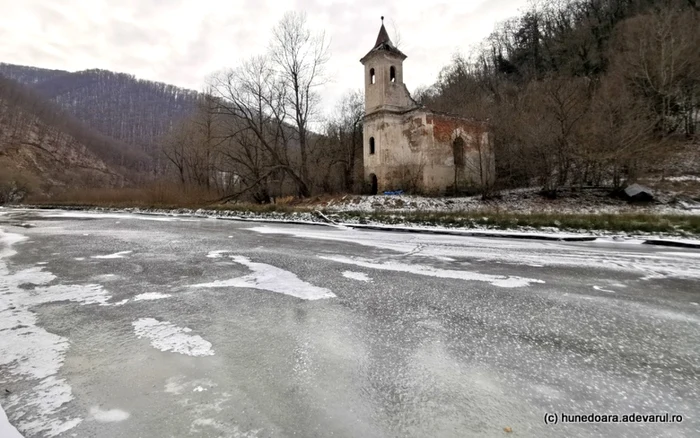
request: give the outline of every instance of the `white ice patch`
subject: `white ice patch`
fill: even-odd
[[[216,250],[214,251],[210,251],[207,255],[208,258],[222,258],[224,254],[231,252],[232,251],[226,250]]]
[[[33,387],[27,391],[19,392],[8,397],[6,407],[31,406],[29,410],[16,412],[14,422],[20,430],[32,436],[56,436],[74,427],[81,422],[81,418],[71,418],[62,414],[63,406],[73,399],[71,388],[65,380],[55,377],[63,364],[69,343],[67,339],[37,327],[37,319],[31,308],[38,305],[55,302],[69,301],[81,304],[106,304],[110,297],[100,285],[47,285],[56,278],[52,273],[45,271],[43,267],[34,267],[11,273],[4,259],[16,254],[11,245],[26,239],[20,235],[0,231],[0,367],[19,381],[33,381]]]
[[[169,294],[157,293],[145,293],[137,295],[133,299],[134,301],[151,300],[156,300],[163,299],[171,297],[171,295]]]
[[[602,288],[603,287],[597,286],[593,286],[593,289],[604,292],[611,293],[615,293],[615,291],[610,290]]]
[[[133,252],[134,251],[122,251],[113,254],[92,256],[91,258],[96,259],[116,259],[125,258],[125,256]]]
[[[129,413],[119,409],[103,410],[96,406],[90,409],[90,414],[93,419],[99,422],[107,423],[124,421],[130,417]]]
[[[240,256],[230,256],[236,263],[243,264],[253,271],[251,274],[227,280],[222,280],[209,283],[198,284],[191,286],[198,288],[222,288],[227,287],[250,288],[269,291],[293,296],[301,299],[310,300],[316,300],[337,297],[328,289],[315,286],[300,279],[293,273],[267,264],[253,262],[246,257]]]
[[[414,264],[409,264],[392,261],[380,262],[374,260],[361,258],[351,258],[343,256],[319,256],[321,259],[373,269],[408,273],[427,276],[456,279],[471,281],[478,281],[487,282],[495,286],[509,288],[528,286],[533,283],[544,283],[543,280],[512,276],[506,276],[483,274],[476,272],[439,269],[431,266]]]
[[[0,437],[5,438],[24,438],[17,430],[9,421],[4,410],[0,405]]]
[[[190,335],[191,329],[179,327],[167,321],[159,321],[153,318],[142,318],[132,323],[136,334],[140,338],[145,337],[151,340],[151,345],[155,348],[165,352],[170,351],[176,353],[192,356],[207,356],[214,355],[211,343],[196,335]]]
[[[660,254],[675,256],[686,257],[696,258],[700,258],[700,252],[688,252],[674,251],[672,252],[660,252]]]
[[[217,386],[211,379],[199,379],[188,381],[185,376],[178,376],[176,377],[172,377],[167,380],[165,387],[165,392],[175,395],[181,395],[190,392],[201,392],[210,390]]]
[[[360,272],[349,271],[345,271],[341,274],[346,278],[347,278],[359,281],[367,282],[371,282],[372,280],[367,274]]]
[[[53,218],[81,218],[104,219],[133,219],[155,221],[166,222],[179,221],[183,219],[175,217],[169,217],[147,214],[110,213],[93,212],[85,211],[62,211],[60,212],[42,212],[42,217]]]

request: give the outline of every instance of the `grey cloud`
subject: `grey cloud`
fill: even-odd
[[[233,2],[208,0],[200,0],[201,7],[187,22],[168,22],[165,18],[182,6],[192,4],[187,0],[120,0],[119,7],[127,10],[126,16],[110,15],[112,0],[90,0],[92,5],[103,5],[104,14],[98,17],[88,14],[80,0],[63,0],[60,7],[38,0],[23,0],[40,20],[45,29],[26,29],[20,42],[14,43],[0,16],[0,36],[6,44],[0,47],[0,60],[72,70],[95,67],[127,72],[178,85],[199,88],[210,71],[224,67],[233,67],[245,56],[264,50],[269,40],[273,19],[284,12],[275,0],[244,0],[242,8]],[[485,1],[468,16],[453,13],[451,5],[427,2],[421,5],[421,13],[414,12],[419,9],[400,0],[379,3],[374,0],[361,0],[354,2],[329,2],[325,0],[298,0],[293,9],[306,11],[311,26],[324,28],[331,41],[332,60],[328,68],[332,81],[323,92],[326,96],[338,96],[347,89],[362,87],[362,68],[358,60],[373,46],[380,24],[379,16],[384,14],[389,29],[393,21],[398,25],[407,55],[407,81],[410,88],[431,80],[425,72],[437,72],[457,48],[465,49],[471,32],[456,32],[465,40],[440,38],[445,31],[467,27],[476,20],[492,20],[503,15],[503,8],[511,9],[513,15],[526,0]],[[157,48],[165,53],[162,60],[149,59],[148,48]],[[426,29],[426,22],[432,27],[437,20],[444,24],[440,28]],[[61,39],[47,41],[47,35],[59,35]],[[13,0],[0,0],[0,9],[3,3]]]
[[[105,29],[107,40],[112,43],[118,46],[125,45],[148,44],[159,43],[160,39],[158,33],[153,30],[148,28],[147,25],[134,23],[117,19],[113,19]]]

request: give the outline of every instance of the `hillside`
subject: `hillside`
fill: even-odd
[[[172,85],[137,79],[132,75],[102,70],[86,70],[73,73],[59,70],[52,70],[0,63],[0,74],[20,82],[31,87],[42,96],[58,104],[62,108],[80,120],[103,134],[134,146],[141,150],[152,154],[157,153],[159,140],[171,129],[173,125],[190,116],[196,108],[197,92],[180,88]]]
[[[561,2],[536,2],[519,16],[501,24],[480,47],[456,58],[444,68],[436,84],[417,93],[417,99],[435,109],[490,121],[493,128],[498,180],[497,189],[539,186],[553,195],[569,186],[604,186],[616,189],[650,176],[696,174],[699,170],[688,165],[700,152],[700,11],[697,2],[684,0],[568,0]]]
[[[66,113],[56,105],[46,100],[33,91],[15,81],[0,76],[0,170],[0,202],[19,199],[24,192],[45,193],[54,192],[65,187],[108,187],[121,186],[130,182],[139,171],[146,168],[148,160],[146,156],[132,149],[127,145],[97,133]]]

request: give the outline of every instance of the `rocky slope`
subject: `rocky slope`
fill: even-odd
[[[125,183],[125,168],[118,165],[119,161],[133,165],[139,159],[127,151],[120,151],[119,146],[93,133],[50,104],[43,101],[16,82],[0,77],[0,203],[20,200],[27,192],[46,193],[68,187],[117,186]]]

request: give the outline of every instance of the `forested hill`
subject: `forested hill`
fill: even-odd
[[[695,0],[550,0],[536,3],[521,15],[501,24],[478,50],[457,56],[442,72],[436,85],[417,93],[416,99],[436,109],[491,121],[495,136],[497,172],[502,186],[540,185],[551,192],[568,185],[611,185],[617,187],[652,171],[669,173],[669,159],[681,151],[700,152],[700,4]]]
[[[197,92],[162,83],[136,79],[133,75],[101,70],[88,70],[70,73],[65,71],[44,69],[0,63],[0,74],[20,82],[31,87],[42,96],[57,103],[65,110],[101,133],[119,140],[152,154],[157,153],[159,139],[170,130],[172,126],[193,113],[196,107]]]

